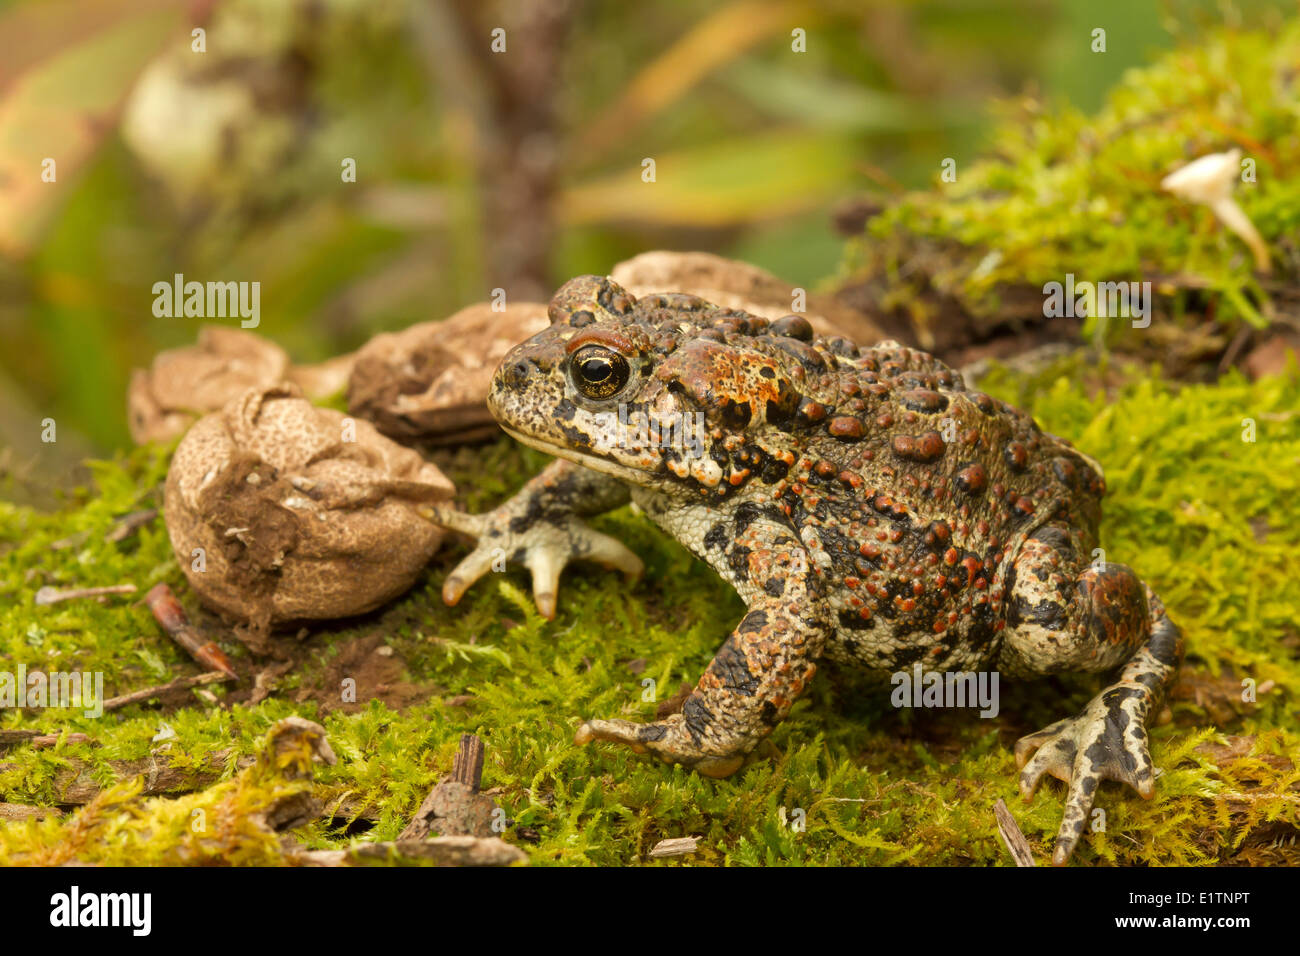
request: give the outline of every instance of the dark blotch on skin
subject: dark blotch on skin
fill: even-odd
[[[726,688],[745,696],[753,696],[759,687],[759,679],[751,673],[745,654],[737,645],[734,634],[724,643],[715,656],[710,668]],[[742,633],[746,633],[748,616],[738,629]],[[757,630],[760,625],[749,630]]]
[[[840,611],[838,615],[838,621],[841,628],[852,631],[869,630],[875,626],[874,618],[870,619],[863,619],[857,610],[846,609]]]
[[[1016,596],[1007,609],[1007,621],[1010,626],[1015,627],[1027,622],[1054,631],[1064,630],[1068,622],[1067,607],[1063,602],[1050,600],[1032,604],[1022,596]]]
[[[697,746],[709,727],[714,721],[714,716],[701,701],[698,696],[693,694],[686,700],[681,711],[686,729]]]
[[[584,450],[591,448],[590,436],[580,428],[572,426],[561,426],[560,428],[571,447]]]
[[[903,406],[914,411],[936,413],[947,409],[949,402],[947,398],[938,392],[927,388],[917,388],[901,393],[900,398]]]
[[[753,522],[762,516],[762,511],[760,507],[750,502],[742,502],[735,510],[735,536],[738,537],[744,533]]]
[[[1163,617],[1155,625],[1150,640],[1150,650],[1157,661],[1168,666],[1176,667],[1182,655],[1182,638],[1181,633],[1168,617]]]
[[[1124,737],[1130,722],[1129,713],[1121,706],[1125,701],[1145,695],[1146,691],[1128,687],[1115,687],[1102,694],[1102,700],[1108,710],[1104,731],[1096,742],[1087,748],[1085,754],[1094,766],[1107,768],[1122,775],[1133,774],[1138,768],[1138,761],[1126,745]]]
[[[769,484],[774,484],[785,479],[788,474],[789,466],[784,462],[778,459],[772,458],[765,462],[760,473],[761,480]]]
[[[1065,559],[1072,559],[1076,554],[1075,547],[1069,535],[1062,529],[1053,525],[1047,525],[1034,532],[1033,539],[1040,541],[1049,546],[1054,550],[1060,552]]]
[[[748,581],[748,558],[752,550],[742,545],[736,545],[728,555],[728,565],[737,580]]]
[[[768,400],[766,407],[766,419],[768,423],[782,431],[789,431],[793,427],[795,417],[801,397],[788,383],[783,381],[778,388],[778,398],[774,401]]]
[[[719,523],[712,526],[703,539],[706,547],[710,550],[717,548],[723,548],[731,539],[724,524]]]
[[[728,402],[721,408],[721,414],[724,425],[729,429],[739,431],[747,427],[751,419],[751,406],[747,403]]]

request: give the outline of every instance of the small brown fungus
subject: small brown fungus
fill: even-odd
[[[455,489],[437,468],[412,451],[384,438],[368,422],[310,404],[293,385],[249,389],[218,412],[200,419],[176,448],[165,486],[164,513],[174,553],[194,591],[206,605],[263,633],[272,625],[295,620],[344,617],[372,610],[409,588],[443,539],[443,531],[420,515],[420,508],[449,499]]]

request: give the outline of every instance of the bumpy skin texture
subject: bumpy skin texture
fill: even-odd
[[[579,518],[631,501],[735,586],[749,608],[678,713],[651,723],[593,719],[580,727],[576,741],[610,740],[717,777],[730,774],[788,712],[824,657],[886,676],[920,663],[925,671],[996,670],[1012,678],[1124,669],[1081,713],[1017,742],[1021,792],[1030,797],[1044,772],[1068,782],[1069,790],[1053,861],[1064,864],[1086,827],[1097,786],[1103,778],[1124,781],[1149,798],[1155,783],[1144,726],[1174,679],[1183,652],[1181,636],[1158,600],[1127,566],[1093,562],[1104,482],[1097,464],[1008,404],[966,388],[960,375],[928,354],[888,342],[862,349],[843,339],[821,340],[800,315],[773,322],[675,293],[634,298],[608,279],[586,276],[567,282],[550,304],[551,326],[509,353],[495,375],[488,406],[509,435],[561,458],[506,505],[483,517],[440,511],[436,519],[479,537],[478,547],[449,577],[443,595],[453,602],[503,554],[532,568],[539,607],[552,615],[559,572],[570,558],[592,558],[635,575],[641,563],[615,542],[588,529]]]

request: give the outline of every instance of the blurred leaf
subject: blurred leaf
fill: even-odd
[[[769,116],[818,128],[890,133],[945,128],[956,124],[977,122],[978,116],[967,108],[944,107],[940,104],[916,102],[904,97],[819,75],[810,75],[794,69],[747,61],[732,66],[721,78],[724,83],[743,96],[758,110]]]
[[[678,100],[705,76],[739,56],[756,43],[785,28],[796,24],[805,26],[814,19],[814,13],[802,4],[753,0],[739,0],[723,7],[693,26],[688,32],[641,70],[615,102],[610,106],[585,130],[575,151],[584,161],[619,138],[624,132]]]
[[[642,182],[640,167],[566,190],[561,200],[560,214],[566,225],[621,220],[696,226],[714,226],[759,220],[796,212],[842,192],[859,159],[858,148],[851,138],[840,134],[785,130],[656,155],[656,182]]]
[[[0,90],[33,65],[129,17],[136,17],[144,13],[177,7],[176,0],[29,0],[14,5],[0,14],[0,48],[5,49],[5,58],[0,61]]]
[[[17,79],[0,105],[0,250],[19,256],[28,250],[56,204],[67,192],[67,182],[92,154],[113,126],[116,114],[136,74],[182,21],[179,7],[167,12],[135,17],[46,60]],[[42,181],[42,160],[55,159],[57,182]]]

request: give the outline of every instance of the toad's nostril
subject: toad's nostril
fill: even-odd
[[[503,370],[503,379],[508,386],[515,387],[522,386],[530,376],[538,371],[536,364],[528,359],[522,358],[507,364]]]

